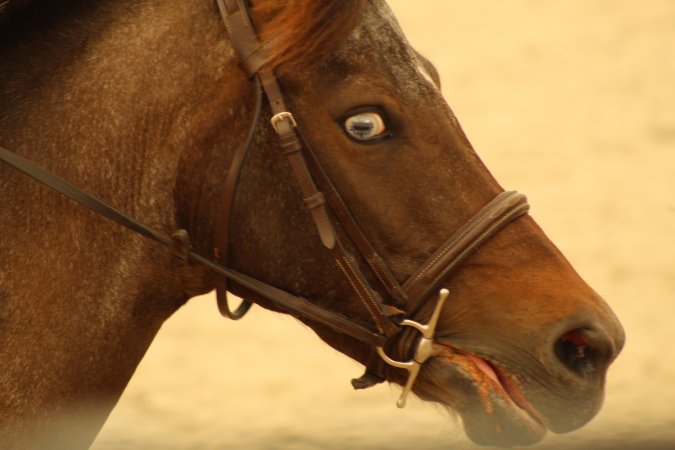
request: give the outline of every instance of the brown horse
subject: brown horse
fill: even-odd
[[[0,144],[165,234],[184,228],[196,252],[215,258],[227,173],[254,117],[256,88],[244,71],[214,1],[120,0],[6,0],[0,3]],[[502,190],[479,160],[440,93],[436,69],[407,43],[384,1],[253,1],[252,16],[264,45],[264,70],[275,73],[300,129],[369,242],[390,268],[394,285],[404,284],[437,249]],[[0,440],[1,448],[78,448],[90,445],[162,323],[193,296],[210,291],[221,281],[216,273],[87,210],[6,165],[0,164]],[[468,435],[478,443],[505,446],[536,443],[548,431],[567,432],[588,423],[601,406],[606,369],[624,344],[623,329],[604,301],[584,282],[529,216],[519,216],[438,283],[450,291],[432,343],[434,351],[412,389],[419,396],[459,412]],[[371,324],[373,318],[321,240],[271,126],[261,123],[254,131],[231,206],[227,265],[361,324]],[[373,347],[322,322],[299,315],[326,343],[373,368]],[[273,310],[289,311],[238,283],[230,283],[231,290]],[[410,350],[395,333],[385,349],[394,357],[406,359]],[[382,377],[398,383],[406,382],[403,370],[379,365]],[[428,320],[435,303],[427,300],[409,319]],[[388,303],[408,311],[405,294]],[[348,254],[354,246],[337,227]],[[379,282],[369,271],[365,278],[376,287]],[[273,112],[265,105],[261,117],[268,120]],[[373,382],[373,374],[360,380],[364,386]],[[368,267],[360,256],[352,263]]]

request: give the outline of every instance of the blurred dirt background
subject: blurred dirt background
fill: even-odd
[[[675,449],[675,129],[675,2],[670,0],[510,1],[395,0],[390,2],[411,42],[435,63],[442,76],[444,94],[482,158],[504,187],[528,194],[533,215],[590,284],[606,298],[626,327],[629,342],[609,374],[605,406],[596,419],[583,429],[565,436],[548,436],[538,448],[593,449]],[[393,406],[399,389],[382,385],[366,392],[354,392],[348,383],[362,368],[324,345],[292,318],[273,315],[256,307],[243,322],[233,323],[220,318],[212,295],[193,299],[164,326],[95,444],[93,449],[473,449],[464,437],[458,420],[431,406],[413,400],[404,411]]]

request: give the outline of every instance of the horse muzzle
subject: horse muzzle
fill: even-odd
[[[527,350],[496,342],[489,345],[475,343],[462,339],[451,340],[439,338],[437,357],[430,359],[422,372],[416,393],[424,399],[441,403],[460,413],[467,436],[478,444],[505,447],[534,444],[542,440],[547,431],[566,433],[582,427],[596,415],[603,402],[606,370],[621,350],[625,337],[618,321],[606,320],[589,321],[590,312],[582,323],[575,319],[564,320],[547,331],[551,339],[541,339],[539,344]]]

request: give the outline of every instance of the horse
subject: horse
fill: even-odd
[[[624,345],[624,330],[608,305],[580,276],[529,215],[523,195],[503,190],[479,159],[441,93],[438,73],[431,63],[409,45],[384,0],[323,1],[209,0],[96,0],[6,0],[0,3],[0,140],[4,157],[0,170],[0,438],[3,448],[86,448],[93,441],[163,322],[192,297],[217,289],[222,314],[240,319],[251,302],[298,318],[329,345],[367,367],[353,385],[362,389],[386,380],[459,414],[467,435],[478,444],[499,446],[532,445],[549,431],[563,434],[590,422],[602,404],[606,371]],[[90,199],[94,212],[10,166],[9,159],[27,165]],[[234,312],[228,307],[228,291],[247,300]]]

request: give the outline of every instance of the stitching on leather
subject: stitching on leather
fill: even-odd
[[[373,269],[379,280],[386,286],[393,288],[397,288],[397,283],[384,268],[384,263],[378,255],[374,254],[371,258],[367,258],[367,260]]]
[[[383,285],[388,286],[390,291],[396,300],[396,294],[403,296],[402,300],[407,297],[401,286],[399,284],[393,277],[389,272],[386,267],[386,263],[377,255],[373,258],[371,267],[373,268],[373,271],[377,277]]]
[[[435,284],[447,274],[448,270],[452,268],[456,261],[465,256],[468,252],[472,251],[486,239],[492,235],[495,228],[500,228],[504,222],[509,222],[514,215],[522,215],[526,211],[521,211],[520,208],[513,211],[495,222],[476,238],[472,243],[473,244],[469,246],[454,258],[451,263],[448,264],[446,270],[444,270],[436,277],[432,280],[431,285]]]
[[[393,277],[386,269],[386,267],[380,267],[381,272],[382,270],[382,275],[387,281],[392,288],[397,289],[399,288],[399,285],[397,281]],[[385,266],[385,264],[383,260],[381,265]]]
[[[494,211],[497,207],[501,205],[503,200],[513,196],[514,192],[510,192],[510,195],[505,195],[502,201],[497,202],[489,208],[485,209],[481,214],[472,218],[466,223],[461,231],[452,241],[445,245],[441,251],[428,263],[424,267],[408,285],[412,285],[420,279],[429,269],[433,265],[446,254],[449,250],[453,248],[457,242],[472,230],[475,224]]]
[[[348,272],[339,259],[342,259],[349,268],[352,274],[355,275],[354,270],[350,263],[344,258],[340,258],[335,260],[341,270],[342,270],[352,287],[366,307],[380,333],[385,334],[385,333],[380,324],[377,316],[372,308],[375,304],[374,299],[370,298],[366,299],[361,293],[357,286]],[[357,277],[359,279],[359,283],[362,287],[363,285],[362,281]],[[367,294],[369,292],[364,288]]]

